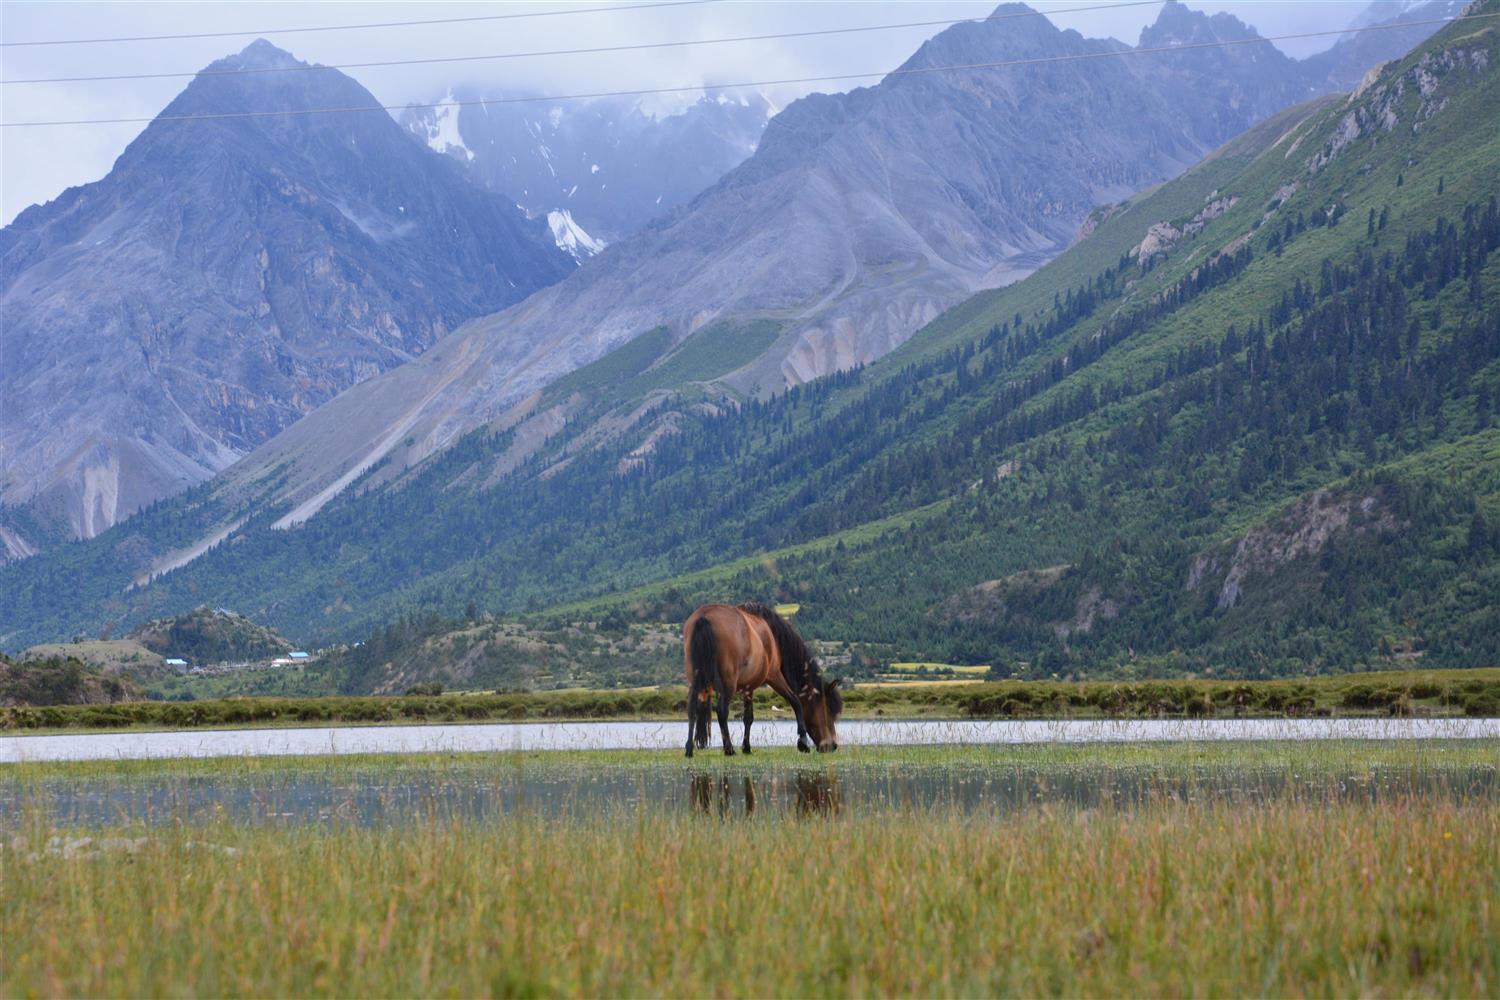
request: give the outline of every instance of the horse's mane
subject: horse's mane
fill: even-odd
[[[757,602],[751,602],[739,605],[740,610],[761,618],[767,622],[779,649],[783,675],[794,691],[799,691],[805,686],[821,687],[822,677],[816,660],[804,641],[791,625],[773,607]]]

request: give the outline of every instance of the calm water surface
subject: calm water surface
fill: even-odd
[[[30,761],[392,753],[644,749],[681,749],[686,735],[686,722],[585,722],[297,728],[293,729],[209,730],[0,737],[0,764]],[[884,745],[1086,743],[1359,739],[1453,739],[1500,738],[1500,719],[1221,719],[1217,720],[1073,720],[1031,721],[849,720],[838,725],[840,741],[846,745]],[[753,741],[760,745],[792,745],[796,738],[792,722],[756,722]],[[735,723],[730,730],[738,743],[741,728]]]

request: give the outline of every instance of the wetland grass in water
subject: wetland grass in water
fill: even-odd
[[[1220,748],[874,750],[811,762],[786,752],[696,764],[649,754],[435,757],[397,764],[385,759],[25,765],[0,772],[0,995],[285,994],[380,995],[993,995],[1448,994],[1494,996],[1500,986],[1500,799],[1493,742],[1416,748],[1383,744]]]

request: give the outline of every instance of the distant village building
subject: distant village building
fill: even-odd
[[[179,658],[166,658],[164,662],[166,666],[170,667],[177,670],[186,670],[188,667],[188,663],[185,659]]]
[[[289,654],[290,659],[294,661],[304,661],[310,659],[310,654],[304,651],[294,651]]]

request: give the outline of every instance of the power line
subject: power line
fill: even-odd
[[[273,73],[350,70],[376,68],[594,54],[825,36],[924,27],[950,26],[965,23],[987,23],[1015,18],[1098,11],[1163,4],[1167,0],[1130,0],[1123,2],[1041,11],[1031,10],[982,17],[916,21],[891,24],[856,26],[717,38],[641,43],[568,49],[542,50],[477,55],[346,63],[334,65],[301,65],[286,67],[263,67],[216,70],[4,80],[0,86],[226,76]]]
[[[27,47],[237,37],[349,30],[499,21],[516,19],[625,11],[699,5],[718,0],[659,0],[654,2],[605,7],[573,8],[545,11],[369,23],[297,27],[272,29],[90,38],[30,40],[0,42],[0,47]]]
[[[11,128],[114,124],[169,123],[300,116],[323,114],[383,112],[458,106],[488,106],[723,90],[844,81],[956,71],[1007,68],[1134,55],[1155,54],[1342,35],[1500,17],[1500,13],[1466,15],[1351,28],[1143,48],[1121,49],[1004,61],[742,82],[727,84],[701,84],[543,96],[520,96],[427,103],[213,113],[173,116],[16,122],[0,122],[0,128]]]

